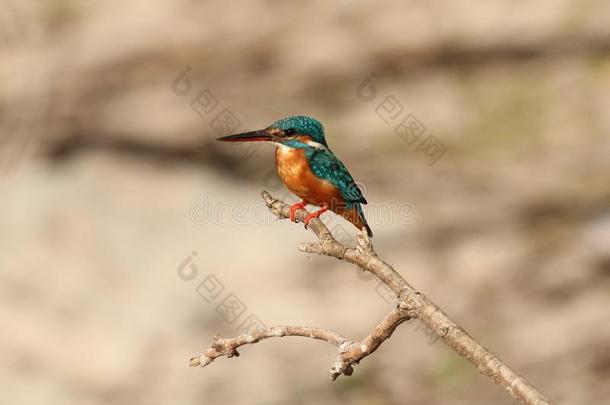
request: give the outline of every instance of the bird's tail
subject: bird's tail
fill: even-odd
[[[342,213],[342,216],[357,227],[360,231],[364,227],[366,228],[368,236],[372,238],[373,234],[372,231],[365,218],[364,213],[360,204],[356,204],[355,207],[347,209]]]

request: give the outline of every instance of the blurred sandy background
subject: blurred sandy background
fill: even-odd
[[[302,227],[272,220],[260,204],[259,192],[264,188],[286,197],[273,172],[273,148],[244,149],[213,142],[221,130],[216,119],[226,108],[239,130],[258,129],[283,116],[305,113],[324,122],[328,141],[366,191],[375,244],[380,255],[441,306],[468,331],[558,403],[586,404],[607,402],[610,395],[610,113],[610,3],[603,1],[513,1],[259,2],[2,0],[0,14],[0,247],[0,404],[296,404],[321,403],[382,404],[509,404],[511,398],[414,323],[403,325],[389,342],[355,369],[354,376],[331,383],[326,373],[337,352],[330,345],[298,338],[267,341],[241,350],[240,359],[219,359],[206,369],[189,369],[187,360],[208,346],[215,332],[231,337],[252,314],[265,324],[300,324],[327,327],[358,340],[392,308],[373,279],[334,259],[307,256],[295,250],[299,242],[313,239]],[[412,146],[394,132],[395,125],[411,113],[426,129]],[[432,134],[446,151],[435,163],[416,145]],[[400,116],[387,124],[381,116],[387,96],[404,107]],[[243,307],[237,319],[224,320],[220,303],[237,298]],[[224,287],[209,303],[199,292],[205,279]],[[355,229],[327,216],[335,230],[348,239]]]

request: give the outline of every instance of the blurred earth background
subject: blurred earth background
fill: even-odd
[[[369,276],[338,260],[298,253],[298,242],[314,240],[301,226],[271,218],[258,196],[262,188],[293,202],[275,177],[272,146],[242,148],[213,141],[226,130],[259,129],[282,117],[297,114],[313,115],[325,124],[329,144],[361,184],[370,203],[366,208],[378,253],[474,336],[559,404],[610,403],[610,347],[610,2],[573,0],[464,2],[455,1],[311,2],[144,1],[2,0],[0,10],[0,247],[0,383],[1,404],[491,404],[513,404],[510,397],[415,322],[404,324],[380,350],[357,366],[353,376],[330,382],[327,372],[337,353],[331,345],[299,338],[269,340],[240,350],[240,359],[220,358],[205,369],[188,368],[188,360],[208,346],[214,334],[236,335],[246,322],[321,326],[359,340],[392,308],[393,302]],[[351,241],[356,229],[327,213],[325,220],[344,241]],[[407,116],[417,132],[403,137],[394,130]],[[442,153],[431,156],[423,145],[432,140]],[[229,302],[238,303],[231,315],[222,308]]]

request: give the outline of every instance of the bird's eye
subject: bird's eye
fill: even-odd
[[[293,135],[297,132],[296,131],[294,128],[290,128],[284,131],[285,136],[286,135]]]

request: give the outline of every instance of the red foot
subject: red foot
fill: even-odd
[[[296,222],[295,214],[297,209],[305,209],[305,208],[307,204],[305,201],[301,201],[300,203],[296,203],[291,206],[290,209],[290,219],[292,222]]]
[[[323,204],[321,208],[313,213],[308,214],[304,220],[305,227],[307,230],[307,226],[310,220],[314,218],[319,218],[320,215],[328,210],[328,206],[327,204]]]

